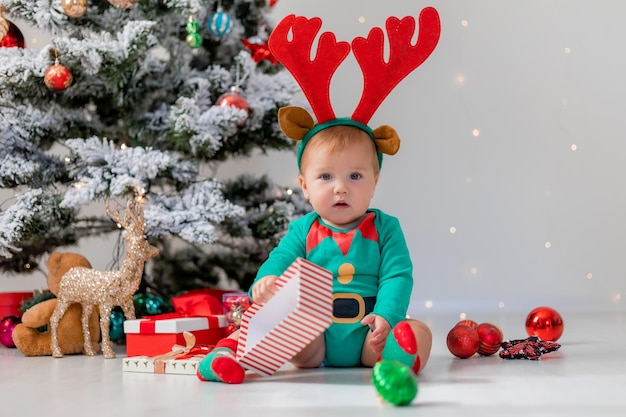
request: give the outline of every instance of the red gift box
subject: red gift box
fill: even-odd
[[[147,319],[125,320],[124,325],[124,330],[126,334],[126,351],[127,357],[136,356],[156,356],[170,351],[174,345],[185,345],[185,340],[183,334],[184,330],[195,335],[197,345],[214,345],[225,336],[225,329],[229,322],[223,314],[209,317],[188,317],[161,319]]]
[[[169,352],[173,345],[184,345],[184,338],[182,332],[187,331],[192,333],[196,338],[198,344],[213,345],[226,336],[225,330],[228,325],[227,319],[222,313],[221,296],[227,291],[210,289],[200,289],[189,291],[181,295],[171,298],[175,312],[162,314],[136,320],[125,320],[123,329],[126,334],[127,356],[138,356],[143,355],[154,356]]]
[[[33,297],[33,291],[29,292],[10,292],[0,293],[0,318],[3,318],[7,316],[14,316],[21,317],[22,313],[20,310],[20,306],[23,301]]]

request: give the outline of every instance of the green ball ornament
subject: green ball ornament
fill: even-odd
[[[200,26],[199,22],[194,20],[191,20],[187,23],[186,28],[187,32],[190,33],[190,34],[199,32],[200,28]]]
[[[133,297],[134,305],[137,317],[154,315],[161,314],[166,312],[165,302],[163,298],[157,295],[149,293],[138,293]]]
[[[200,24],[190,16],[190,17],[186,26],[186,30],[188,34],[186,38],[186,41],[189,46],[193,48],[197,48],[201,46],[203,41],[201,36],[198,33],[200,29]]]
[[[188,45],[192,48],[197,48],[201,46],[202,44],[202,37],[197,33],[189,33],[186,38],[186,41]]]
[[[164,313],[165,302],[161,296],[151,295],[146,301],[145,306],[147,315],[156,315]]]
[[[372,377],[372,382],[380,396],[387,402],[397,406],[402,406],[410,404],[416,396],[418,392],[418,382],[413,370],[409,367],[397,361],[385,359],[376,363],[373,368]]]

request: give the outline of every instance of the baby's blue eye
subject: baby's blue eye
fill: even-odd
[[[362,178],[362,175],[359,173],[354,173],[350,174],[350,179],[353,180],[357,180]]]
[[[332,178],[331,174],[329,174],[325,173],[327,174],[322,174],[320,175],[320,179],[325,180],[330,180]]]

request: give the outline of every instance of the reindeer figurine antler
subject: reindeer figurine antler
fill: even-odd
[[[418,40],[414,46],[410,44],[415,30],[415,19],[410,16],[399,19],[391,16],[385,23],[390,45],[389,62],[384,61],[384,36],[381,28],[374,27],[366,38],[358,37],[352,41],[351,46],[364,77],[364,88],[359,103],[350,118],[336,118],[330,100],[330,85],[333,74],[350,52],[350,43],[341,41],[337,42],[333,33],[325,32],[320,36],[315,58],[309,58],[313,42],[321,27],[321,18],[309,19],[292,15],[285,17],[272,32],[268,41],[271,52],[290,72],[299,84],[317,119],[317,125],[307,110],[296,106],[290,106],[279,109],[279,125],[284,134],[291,139],[300,141],[297,154],[298,168],[305,145],[316,133],[331,126],[344,125],[354,126],[366,132],[376,144],[379,156],[379,165],[382,161],[382,153],[393,155],[399,150],[400,140],[397,133],[391,126],[384,125],[372,130],[367,124],[382,102],[402,80],[425,61],[435,49],[440,36],[440,24],[438,12],[430,6],[420,11]]]
[[[106,212],[118,225],[126,231],[125,239],[126,247],[125,257],[120,270],[102,271],[81,267],[73,267],[62,276],[57,295],[58,300],[57,305],[50,319],[51,340],[51,349],[54,357],[64,356],[58,344],[57,332],[58,324],[70,304],[79,303],[82,307],[82,326],[84,337],[84,354],[89,355],[95,355],[90,339],[88,320],[95,305],[99,310],[103,354],[105,358],[114,358],[115,354],[110,345],[109,331],[111,312],[114,306],[121,306],[126,319],[135,319],[135,311],[132,297],[139,287],[144,267],[145,261],[158,255],[159,251],[156,247],[151,246],[145,238],[145,225],[143,211],[140,204],[131,199],[127,204],[124,218],[120,217],[118,204],[113,212],[106,203]]]

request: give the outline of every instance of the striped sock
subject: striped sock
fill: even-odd
[[[410,325],[407,321],[402,321],[396,324],[387,338],[385,345],[381,354],[381,359],[392,359],[404,364],[412,369],[416,374],[420,369],[420,360],[418,354],[418,347],[416,339]]]
[[[239,384],[243,382],[245,375],[245,371],[241,365],[236,361],[237,340],[226,338],[219,341],[214,349],[204,358],[200,362],[198,366],[197,375],[200,380],[207,381],[217,381],[232,384]]]

